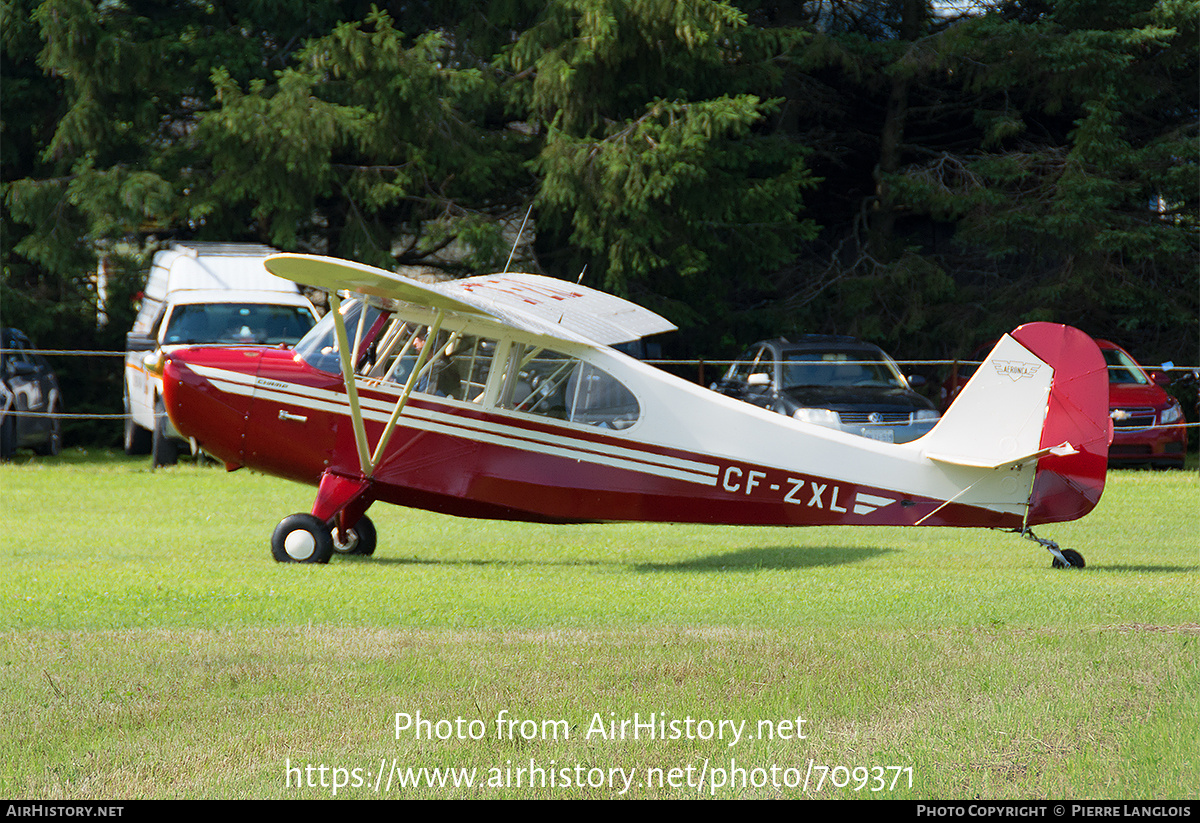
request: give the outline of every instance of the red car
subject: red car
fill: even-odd
[[[1110,387],[1110,412],[1114,425],[1114,440],[1109,450],[1109,460],[1112,465],[1146,464],[1183,469],[1187,445],[1187,431],[1183,411],[1179,402],[1164,390],[1170,379],[1161,371],[1146,371],[1126,351],[1109,341],[1096,340],[1108,364]]]
[[[1109,449],[1109,464],[1114,467],[1143,464],[1183,469],[1187,447],[1187,431],[1182,406],[1163,388],[1171,382],[1162,371],[1147,371],[1124,350],[1110,341],[1096,339],[1097,343],[1108,365],[1110,388],[1110,412],[1114,426],[1114,440]],[[943,384],[941,392],[941,409],[944,413],[976,368],[975,363],[965,362],[956,366],[954,374]],[[975,362],[981,359],[994,347],[994,342],[978,349],[972,357]]]

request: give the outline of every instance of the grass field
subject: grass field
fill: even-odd
[[[1088,559],[1084,570],[1051,570],[1048,552],[1010,533],[946,529],[800,529],[625,525],[545,526],[462,520],[381,505],[372,509],[381,544],[374,559],[336,558],[327,566],[279,565],[271,560],[267,538],[282,515],[310,508],[314,490],[255,474],[191,465],[151,473],[144,460],[75,451],[54,462],[25,458],[0,467],[0,528],[5,581],[0,602],[0,796],[15,798],[733,797],[1170,799],[1195,797],[1200,781],[1200,498],[1196,472],[1114,472],[1099,508],[1082,521],[1038,530]]]

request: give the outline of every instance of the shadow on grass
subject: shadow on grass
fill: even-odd
[[[752,548],[672,563],[647,563],[634,565],[635,570],[646,572],[702,572],[717,571],[742,572],[769,569],[779,570],[830,567],[860,562],[895,551],[890,549],[839,546],[835,547],[774,547]]]
[[[460,566],[496,567],[507,566],[560,566],[569,567],[626,568],[645,573],[682,572],[751,572],[761,570],[780,570],[831,567],[862,562],[897,550],[891,549],[840,546],[836,547],[773,547],[753,548],[674,562],[660,563],[627,563],[603,561],[535,559],[493,560],[463,559],[424,559],[417,557],[376,557],[366,558],[350,556],[338,559],[338,562],[361,562],[404,565]]]
[[[1133,573],[1160,574],[1179,574],[1194,573],[1200,570],[1200,566],[1194,565],[1187,566],[1175,565],[1088,565],[1082,571],[1095,573],[1104,572]]]

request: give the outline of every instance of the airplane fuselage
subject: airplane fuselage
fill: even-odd
[[[903,444],[885,444],[799,422],[701,388],[606,347],[544,339],[472,320],[444,329],[475,345],[470,365],[456,352],[457,382],[445,393],[428,378],[409,396],[377,461],[365,472],[348,390],[325,345],[301,351],[276,348],[202,348],[179,351],[168,363],[164,388],[174,426],[232,469],[243,466],[311,485],[346,477],[375,500],[465,516],[553,522],[648,521],[760,525],[941,525],[1015,528],[1078,516],[1079,501],[1041,505],[1031,499],[1036,462],[990,472],[929,459],[925,439]],[[369,452],[377,447],[406,388],[388,374],[391,365],[365,357],[353,381]],[[384,316],[363,331],[354,356],[380,347],[393,319]],[[594,395],[593,405],[579,405],[582,392]]]

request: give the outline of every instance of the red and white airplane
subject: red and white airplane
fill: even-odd
[[[917,441],[887,444],[798,421],[687,382],[610,347],[674,328],[667,320],[628,301],[562,280],[527,274],[499,274],[430,285],[362,264],[320,256],[279,254],[264,261],[273,274],[330,291],[331,311],[296,348],[188,348],[173,352],[165,368],[164,393],[169,415],[178,430],[232,470],[244,466],[318,487],[312,511],[286,516],[272,535],[272,553],[279,562],[326,562],[335,553],[373,554],[377,536],[366,511],[376,500],[462,516],[547,522],[648,521],[759,525],[885,525],[985,527],[1017,531],[1048,548],[1055,566],[1083,566],[1080,554],[1032,535],[1032,526],[1081,518],[1095,506],[1103,491],[1111,427],[1106,364],[1091,337],[1068,326],[1032,322],[1003,337],[935,428]]]

